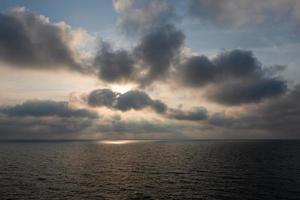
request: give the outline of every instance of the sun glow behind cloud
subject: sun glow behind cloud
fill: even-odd
[[[111,84],[111,89],[114,91],[122,94],[127,92],[128,91],[132,90],[134,88],[133,85],[127,84],[119,85],[121,84],[113,84],[112,86]]]

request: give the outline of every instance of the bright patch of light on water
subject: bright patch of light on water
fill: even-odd
[[[146,141],[138,140],[104,140],[106,141],[101,141],[98,143],[105,144],[112,144],[119,145],[126,144],[137,143],[144,142]]]

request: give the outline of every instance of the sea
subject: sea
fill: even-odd
[[[96,141],[0,141],[0,200],[7,200],[29,199],[56,200],[64,199],[77,200],[91,200],[98,199],[111,200],[168,199],[172,200],[205,199],[213,200],[218,199],[266,200],[270,199],[293,200],[300,199],[300,140],[174,140],[132,140]]]

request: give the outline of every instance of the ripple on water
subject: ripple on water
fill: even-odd
[[[24,143],[20,142],[0,143],[0,199],[119,199],[266,199],[299,199],[300,193],[300,141],[186,141],[182,142],[170,141],[143,141],[124,140],[120,141],[76,142],[40,142]]]

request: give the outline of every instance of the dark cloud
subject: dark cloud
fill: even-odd
[[[88,134],[93,124],[94,118],[81,118],[77,117],[75,118],[55,117],[49,118],[34,116],[33,117],[17,116],[19,117],[11,116],[0,115],[0,138],[3,139],[74,139],[79,138],[81,134],[87,132]]]
[[[215,58],[211,59],[203,55],[201,56],[193,56],[187,59],[181,67],[180,72],[182,77],[186,84],[196,87],[218,82],[223,82],[232,79],[239,79],[253,77],[261,77],[264,73],[261,63],[254,57],[251,51],[235,49],[230,51],[225,51],[217,55]]]
[[[155,80],[164,77],[168,72],[172,63],[177,56],[184,42],[184,34],[173,26],[174,22],[178,21],[179,17],[175,13],[173,8],[169,1],[165,0],[132,0],[128,1],[114,0],[113,3],[115,9],[118,15],[118,25],[128,36],[140,36],[139,41],[137,46],[133,49],[134,59],[139,67],[135,71],[135,77],[131,77],[130,81],[138,82],[143,88]]]
[[[0,61],[8,63],[16,67],[40,69],[58,69],[65,68],[77,71],[81,73],[93,75],[98,75],[100,79],[109,82],[117,82],[128,81],[137,82],[144,86],[155,79],[166,75],[173,61],[176,57],[184,41],[184,34],[172,25],[157,26],[153,27],[143,34],[140,42],[131,52],[123,49],[114,50],[109,43],[103,42],[94,58],[90,60],[85,60],[81,57],[81,53],[74,44],[77,36],[76,31],[66,24],[62,22],[58,23],[52,23],[45,16],[37,15],[28,11],[23,8],[15,8],[0,14]],[[134,66],[139,63],[139,70]],[[91,60],[92,64],[86,64]],[[157,1],[155,5],[161,4]],[[121,1],[117,4],[124,4]]]
[[[181,132],[184,127],[176,125],[154,121],[129,121],[117,120],[104,122],[95,120],[88,118],[54,118],[50,119],[37,117],[9,117],[0,115],[0,139],[113,139],[128,138],[132,139],[136,138],[143,139],[171,138],[184,137]]]
[[[300,85],[295,86],[289,93],[281,97],[267,103],[263,106],[259,108],[256,112],[252,112],[252,118],[257,118],[257,124],[262,123],[261,127],[271,130],[292,135],[299,135],[300,126],[299,121],[300,123]]]
[[[110,82],[114,82],[127,80],[130,79],[134,71],[134,60],[128,51],[124,50],[121,50],[113,51],[110,45],[110,44],[103,42],[96,56],[94,63],[94,68],[99,69],[99,76],[102,80]]]
[[[231,120],[227,117],[226,117],[225,113],[215,113],[211,115],[208,120],[209,123],[215,126],[229,126],[231,124]]]
[[[219,103],[230,105],[235,105],[258,102],[266,98],[277,96],[284,93],[287,89],[287,85],[285,81],[280,78],[276,77],[278,71],[278,67],[263,67],[261,63],[254,57],[251,51],[242,50],[238,50],[227,51],[223,52],[215,57],[210,59],[205,56],[193,56],[187,59],[178,70],[178,76],[182,78],[183,82],[187,85],[195,88],[209,85],[211,90],[207,93],[207,97]]]
[[[22,8],[15,8],[8,11],[9,12],[0,13],[0,61],[6,62],[15,66],[24,67],[37,68],[42,69],[51,67],[56,68],[63,66],[66,66],[72,69],[79,71],[83,70],[80,65],[76,61],[76,56],[70,44],[73,39],[74,35],[70,27],[63,23],[55,24],[50,23],[46,17],[40,15],[36,15]]]
[[[89,132],[93,126],[93,123],[99,119],[99,117],[97,113],[85,109],[73,108],[66,102],[59,102],[48,100],[31,100],[18,105],[3,107],[0,108],[0,139],[30,139],[34,138],[37,139],[42,138],[46,139],[61,138],[77,138],[79,134],[86,131]]]
[[[149,95],[142,91],[134,90],[129,91],[123,94],[116,93],[112,91],[109,89],[98,89],[100,90],[95,90],[91,92],[88,96],[88,104],[92,106],[97,106],[101,107],[102,106],[111,108],[123,111],[127,111],[132,109],[135,110],[140,110],[148,107],[154,110],[155,112],[160,113],[164,113],[167,109],[167,107],[164,103],[159,100],[153,100]]]
[[[228,116],[222,113],[217,113],[213,115],[209,118],[209,123],[215,126],[223,127],[228,130],[237,131],[242,130],[250,130],[254,132],[260,130],[264,131],[269,133],[275,137],[299,137],[300,131],[299,133],[300,127],[299,123],[300,121],[300,108],[299,104],[300,98],[300,84],[286,94],[276,99],[270,100],[259,106],[255,108],[252,108],[243,114],[232,116]]]
[[[152,100],[152,102],[151,107],[158,113],[164,113],[166,112],[168,108],[166,104],[159,100]]]
[[[172,119],[181,120],[198,121],[202,120],[206,120],[208,117],[208,112],[206,108],[202,107],[196,107],[189,111],[185,111],[178,109],[169,109],[168,113],[168,117]]]
[[[279,79],[273,78],[263,78],[263,79],[247,81],[237,82],[233,82],[225,83],[221,85],[216,88],[212,95],[207,95],[212,99],[217,102],[228,105],[236,105],[246,103],[256,103],[261,101],[262,99],[267,98],[275,97],[284,93],[287,89],[287,85],[285,81]]]
[[[120,95],[117,100],[116,105],[115,107],[120,110],[125,111],[127,111],[131,109],[138,110],[140,110],[150,105],[151,105],[152,101],[150,97],[144,92],[139,91],[135,90],[132,90]]]
[[[146,71],[146,76],[141,78],[142,84],[144,84],[153,81],[154,79],[163,77],[168,71],[172,63],[178,54],[184,42],[184,34],[171,25],[167,25],[163,27],[154,30],[142,38],[138,46],[134,49],[137,59],[142,62],[142,66]]]
[[[260,62],[254,57],[252,52],[247,50],[243,50],[235,49],[236,50],[226,51],[218,55],[212,62],[214,63],[218,70],[219,76],[222,76],[222,78],[229,77],[227,78],[238,77],[249,76],[253,75],[257,75],[259,76],[262,71],[262,66]]]
[[[217,72],[217,69],[214,63],[211,61],[205,56],[194,56],[190,58],[184,63],[180,72],[186,85],[197,87],[202,86],[212,82],[215,81],[216,76]]]
[[[42,101],[38,100],[35,100],[31,101],[27,101],[19,105],[14,106],[10,107],[1,107],[0,109],[0,113],[10,116],[15,117],[24,117],[28,116],[37,117],[50,117],[52,116],[68,118],[74,117],[81,118],[97,118],[98,116],[96,113],[89,111],[85,109],[79,109],[73,108],[66,102],[59,102],[47,100]]]
[[[91,92],[88,96],[88,104],[91,106],[101,106],[112,107],[117,98],[117,94],[109,89],[99,89]]]
[[[118,0],[114,0],[113,3],[115,9],[118,15],[118,26],[129,36],[143,35],[155,29],[160,28],[175,21],[179,18],[175,13],[171,5],[165,0],[132,0],[128,1]]]

